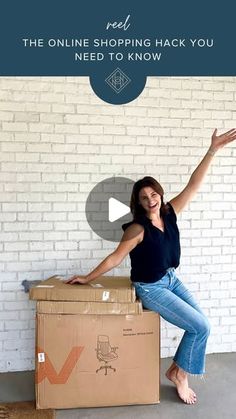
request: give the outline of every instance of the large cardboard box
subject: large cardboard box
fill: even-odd
[[[36,405],[38,409],[55,408],[68,408],[123,405],[140,404],[154,404],[159,402],[159,363],[160,357],[159,346],[159,314],[149,311],[145,311],[138,315],[97,315],[76,313],[76,306],[71,311],[71,303],[65,305],[55,302],[46,304],[39,302],[37,316],[36,372]]]
[[[60,276],[54,276],[44,281],[43,281],[38,285],[30,289],[29,298],[35,300],[67,301],[114,302],[135,302],[136,297],[134,288],[129,278],[127,277],[120,277],[102,276],[84,285],[78,284],[65,284],[63,280]]]

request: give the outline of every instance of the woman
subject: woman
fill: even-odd
[[[72,284],[77,283],[84,284],[107,272],[120,264],[129,252],[131,260],[131,277],[138,296],[141,300],[144,307],[157,312],[165,319],[171,323],[185,330],[184,334],[173,359],[173,363],[166,373],[167,378],[175,384],[180,399],[188,404],[195,404],[197,395],[188,387],[188,373],[202,375],[205,371],[205,351],[210,328],[208,321],[201,309],[191,294],[176,276],[175,269],[179,264],[180,252],[179,233],[176,221],[176,217],[194,196],[198,190],[206,174],[214,155],[218,150],[236,139],[236,128],[218,136],[216,128],[212,137],[210,148],[191,176],[187,185],[181,193],[165,204],[163,197],[164,193],[160,184],[151,177],[145,177],[134,184],[131,199],[131,211],[133,215],[133,221],[123,226],[124,232],[122,239],[115,251],[105,258],[92,272],[85,276],[76,275],[65,282]]]

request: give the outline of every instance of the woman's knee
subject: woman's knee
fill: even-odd
[[[211,327],[211,326],[207,317],[203,316],[202,315],[200,325],[199,332],[205,336],[209,337],[208,336],[210,335]]]

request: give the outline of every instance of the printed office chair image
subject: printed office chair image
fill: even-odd
[[[97,374],[100,370],[105,369],[105,375],[107,375],[107,370],[110,369],[114,371],[114,372],[117,370],[110,365],[107,364],[117,359],[118,357],[116,350],[119,347],[112,347],[110,346],[109,337],[106,335],[98,335],[97,342],[97,348],[95,349],[97,353],[97,359],[105,363],[105,365],[103,365],[99,368],[96,371]]]

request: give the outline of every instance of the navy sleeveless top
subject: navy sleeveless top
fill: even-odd
[[[131,261],[131,280],[134,282],[144,282],[148,283],[155,282],[162,278],[165,274],[167,269],[171,267],[178,268],[180,257],[180,249],[179,232],[176,215],[173,208],[169,202],[167,213],[163,215],[164,227],[164,233],[159,228],[154,226],[149,218],[143,216],[134,221],[123,225],[122,227],[124,231],[132,224],[135,223],[142,225],[144,228],[144,236],[142,242],[140,243],[129,253]]]

